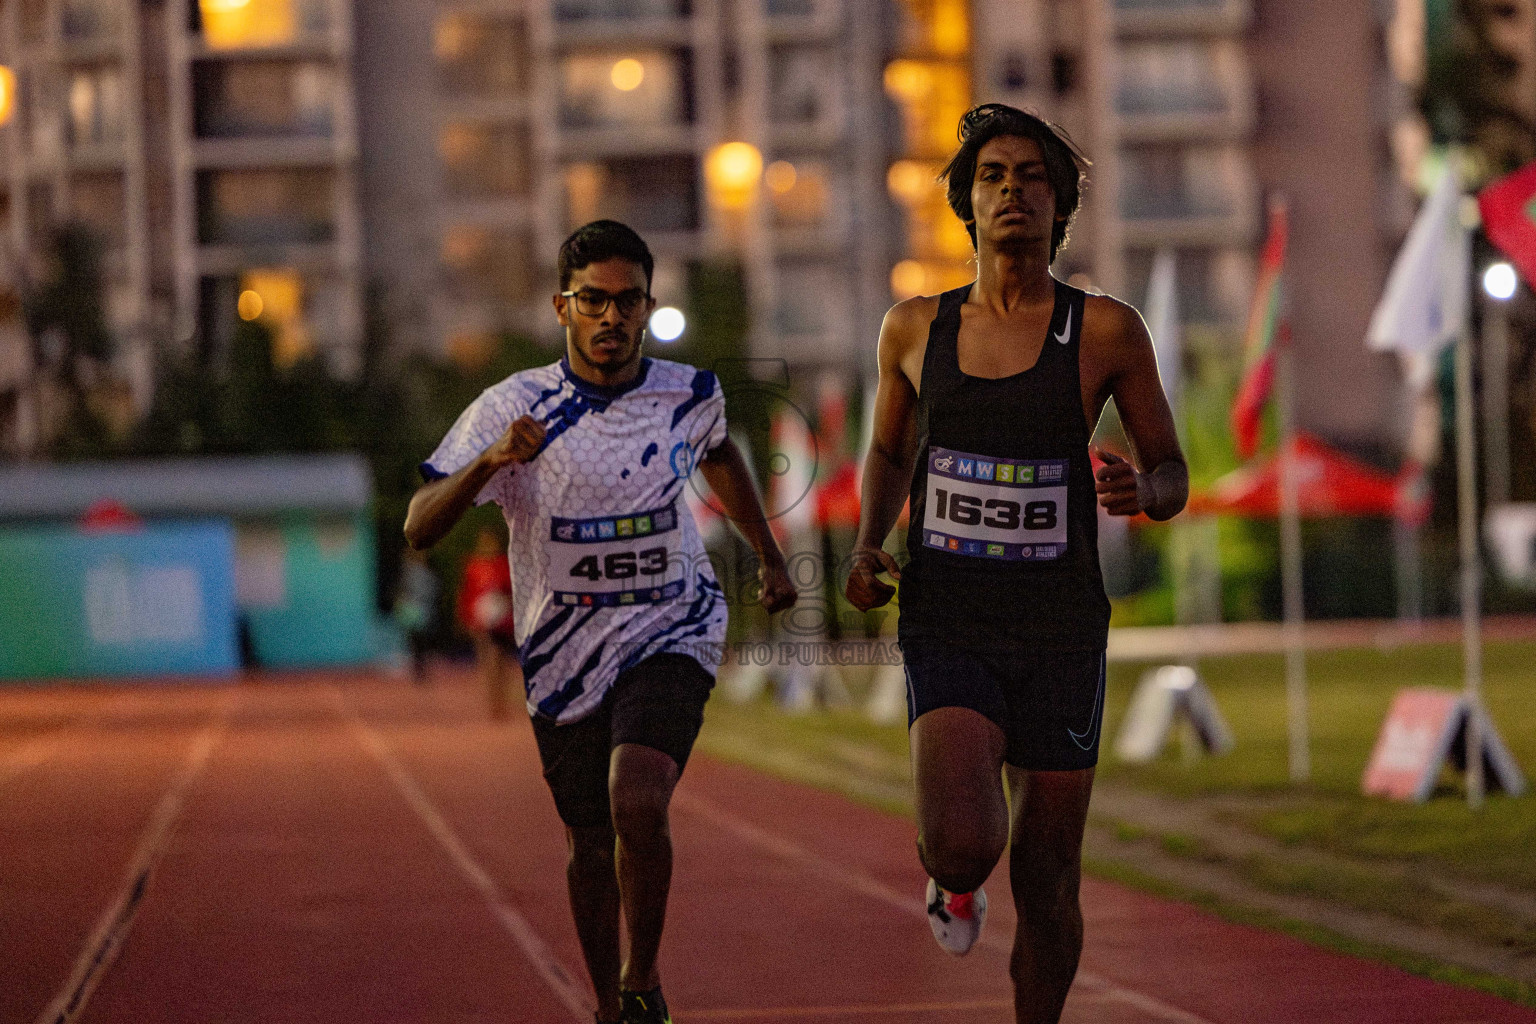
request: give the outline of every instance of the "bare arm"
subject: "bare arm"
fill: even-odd
[[[1110,354],[1111,368],[1108,385],[1131,446],[1132,462],[1100,449],[1099,454],[1106,462],[1095,476],[1100,503],[1113,515],[1131,515],[1142,511],[1155,521],[1168,520],[1184,508],[1188,497],[1188,469],[1178,441],[1174,419],[1159,377],[1153,343],[1139,314],[1127,305],[1108,301],[1101,308],[1106,315],[1101,322],[1110,335],[1102,339],[1103,350]]]
[[[738,447],[728,438],[700,459],[699,467],[712,491],[719,500],[725,514],[753,549],[760,561],[761,603],[770,613],[793,606],[797,595],[788,575],[784,557],[771,531],[755,482]]]
[[[451,475],[425,484],[411,498],[404,526],[405,538],[413,549],[422,550],[440,541],[463,516],[481,490],[499,470],[510,464],[527,462],[537,453],[545,435],[544,427],[533,417],[523,416],[511,424],[503,435],[473,461]]]
[[[899,580],[899,567],[892,556],[883,550],[884,541],[897,521],[910,486],[916,453],[916,423],[917,391],[903,364],[914,342],[915,320],[912,308],[905,303],[891,309],[883,322],[878,350],[879,372],[870,446],[863,469],[860,521],[845,595],[860,611],[883,605],[893,595],[895,588],[877,579],[882,570]]]

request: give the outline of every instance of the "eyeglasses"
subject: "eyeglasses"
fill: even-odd
[[[595,317],[602,315],[612,302],[615,306],[620,317],[628,317],[638,311],[649,298],[647,293],[637,288],[624,291],[615,295],[600,290],[584,288],[576,291],[564,291],[559,294],[569,299],[574,297],[576,310],[584,316]]]

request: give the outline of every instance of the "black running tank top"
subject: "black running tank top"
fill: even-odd
[[[957,339],[969,285],[943,294],[929,333],[917,404],[918,455],[910,495],[909,558],[899,586],[899,634],[903,641],[935,641],[967,646],[1096,650],[1106,645],[1110,606],[1104,590],[1097,549],[1097,505],[1081,396],[1079,357],[1085,293],[1058,282],[1050,331],[1034,367],[997,380],[970,376],[959,370]]]

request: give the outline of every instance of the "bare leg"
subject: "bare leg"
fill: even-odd
[[[988,718],[968,708],[943,707],[924,713],[912,725],[910,736],[916,793],[919,856],[929,875],[948,893],[968,893],[981,886],[1000,858],[1008,839],[1008,809],[1000,773],[1006,744],[1002,730]]]
[[[680,773],[677,764],[667,753],[638,744],[624,743],[614,748],[610,772],[610,797],[617,842],[618,883],[629,940],[629,954],[621,973],[622,988],[638,993],[660,985],[657,956],[664,923],[672,868],[672,851],[668,813],[669,802]]]
[[[1007,766],[1012,811],[1011,882],[1018,923],[1009,971],[1015,985],[1015,1011],[1017,1024],[1057,1024],[1077,969],[1083,943],[1083,921],[1079,897],[1082,841],[1095,769],[1074,771],[1029,771]]]
[[[580,943],[597,999],[599,1016],[604,1021],[618,1021],[620,1014],[619,976],[620,970],[620,899],[615,864],[615,834],[609,825],[566,829],[570,854],[567,871],[570,901]]]

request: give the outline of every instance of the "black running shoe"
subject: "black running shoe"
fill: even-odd
[[[641,993],[621,991],[622,1011],[621,1024],[673,1024],[659,986],[649,991]]]

